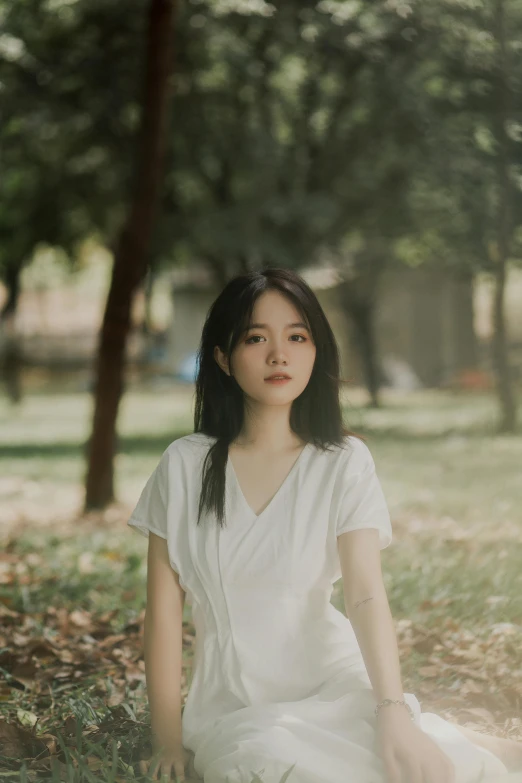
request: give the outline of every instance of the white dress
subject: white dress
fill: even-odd
[[[214,439],[199,432],[177,439],[168,447],[146,485],[128,523],[147,536],[149,530],[167,540],[170,561],[191,606],[196,635],[193,675],[182,716],[182,742],[194,755],[194,770],[207,783],[250,783],[257,772],[265,783],[277,783],[293,764],[287,783],[386,783],[385,769],[376,746],[375,698],[352,625],[330,602],[333,584],[342,576],[337,547],[337,536],[345,531],[363,528],[378,528],[381,550],[392,542],[391,520],[371,453],[363,441],[347,435],[342,446],[325,453],[311,444],[306,445],[272,500],[257,517],[245,500],[229,458],[226,469],[227,526],[221,531],[213,514],[205,514],[196,526],[203,460]],[[487,783],[512,779],[500,758],[473,743],[454,726],[434,713],[422,713],[416,696],[406,692],[403,696],[414,711],[416,722],[455,763],[456,783]]]

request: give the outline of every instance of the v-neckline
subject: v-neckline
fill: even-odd
[[[242,503],[256,521],[257,521],[267,513],[280,495],[299,465],[304,453],[310,444],[308,441],[304,446],[281,484],[269,502],[259,514],[256,514],[246,500],[238,479],[231,459],[229,454],[227,461],[232,476]]]

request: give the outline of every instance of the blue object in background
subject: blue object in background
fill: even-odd
[[[181,362],[177,375],[178,379],[185,382],[194,383],[196,378],[198,368],[197,359],[197,353],[190,353]]]

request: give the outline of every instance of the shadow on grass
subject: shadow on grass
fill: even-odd
[[[402,426],[371,428],[363,425],[357,426],[353,423],[351,427],[356,433],[372,439],[373,442],[392,440],[397,443],[426,443],[442,441],[454,435],[471,439],[481,439],[498,435],[495,425],[485,423],[480,425],[474,424],[467,427],[448,427],[435,431],[420,431],[410,430]],[[0,458],[19,458],[84,456],[88,444],[65,441],[57,442],[0,444]],[[117,453],[128,454],[161,454],[174,440],[192,433],[182,432],[174,432],[169,434],[123,436],[118,439]]]
[[[403,425],[391,426],[368,427],[363,425],[358,426],[352,422],[349,427],[358,434],[371,438],[375,441],[390,441],[408,443],[416,442],[418,443],[443,441],[449,437],[456,436],[472,439],[481,439],[499,434],[496,423],[482,423],[478,425],[474,423],[467,426],[447,427],[432,431],[417,429],[409,429]]]
[[[52,457],[85,456],[87,443],[62,442],[7,444],[0,444],[0,458],[19,458]],[[118,440],[117,453],[130,454],[138,453],[155,454],[161,454],[169,445],[174,440],[188,434],[188,432],[159,435],[123,437]]]

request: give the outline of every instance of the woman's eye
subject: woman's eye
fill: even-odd
[[[251,341],[262,336],[258,335],[254,335],[246,340],[244,344],[253,344],[255,343],[251,343]],[[308,339],[302,335],[296,334],[291,336],[293,337],[299,337],[304,342]]]

